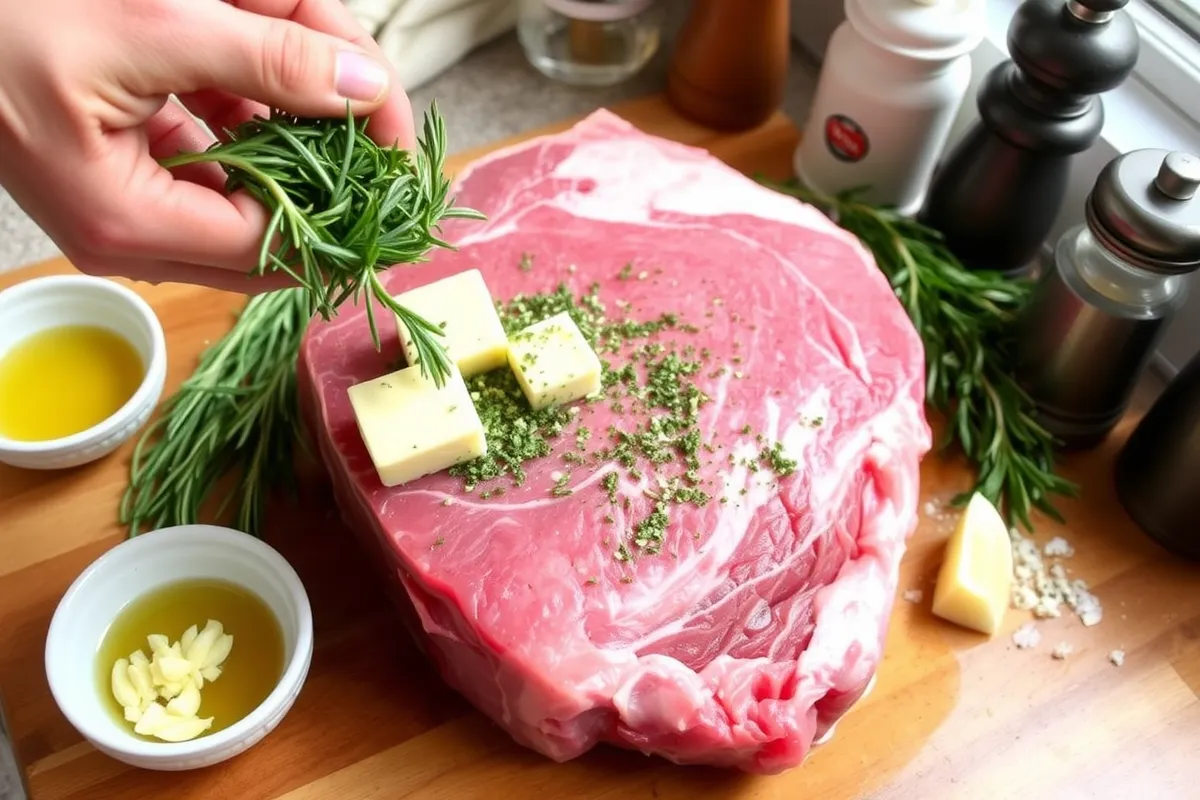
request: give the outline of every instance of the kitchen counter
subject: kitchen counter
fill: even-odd
[[[452,151],[469,149],[619,101],[661,91],[664,87],[669,50],[665,48],[637,77],[621,85],[605,89],[578,89],[551,82],[526,63],[515,34],[509,34],[483,47],[411,95],[418,120],[435,97],[446,119],[448,140]],[[0,188],[0,273],[57,255],[59,250]],[[815,87],[817,67],[803,52],[794,51],[783,112],[802,124]],[[19,800],[22,796],[2,722],[0,722],[0,800]]]
[[[659,92],[664,88],[670,48],[663,48],[656,57],[636,78],[618,86],[605,89],[578,89],[551,82],[527,64],[515,34],[509,34],[481,48],[431,82],[412,92],[414,111],[418,120],[435,97],[446,120],[450,151],[469,149],[626,99]],[[59,255],[56,247],[0,188],[0,272]],[[798,49],[793,55],[784,112],[801,125],[815,88],[817,66]]]

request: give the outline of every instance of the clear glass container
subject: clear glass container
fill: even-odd
[[[584,86],[607,86],[619,83],[633,76],[645,66],[658,50],[661,38],[662,12],[654,0],[520,0],[518,35],[527,58],[533,66],[548,77],[571,85]]]
[[[1186,302],[1188,276],[1154,273],[1131,265],[1101,245],[1085,224],[1079,224],[1062,237],[1056,249],[1056,267],[1064,282],[1089,304],[1112,316],[1133,319],[1155,320],[1172,315]]]

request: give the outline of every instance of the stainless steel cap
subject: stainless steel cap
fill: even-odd
[[[1154,272],[1166,274],[1184,274],[1200,268],[1200,199],[1195,197],[1200,187],[1200,156],[1189,153],[1159,149],[1142,149],[1125,154],[1113,160],[1102,170],[1089,196],[1086,210],[1089,227],[1101,244],[1135,266]]]

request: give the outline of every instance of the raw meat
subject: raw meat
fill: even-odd
[[[767,190],[700,150],[648,136],[604,110],[564,132],[500,151],[477,162],[458,179],[458,202],[486,212],[487,223],[454,221],[443,233],[461,249],[435,252],[427,264],[392,270],[385,280],[393,293],[477,266],[497,299],[553,290],[561,280],[581,295],[594,282],[610,311],[623,299],[641,320],[672,312],[699,327],[686,340],[734,367],[697,378],[711,401],[700,408],[701,433],[741,457],[759,452],[744,426],[781,445],[799,468],[779,481],[764,482],[722,459],[705,466],[731,501],[674,508],[663,552],[624,563],[616,559],[602,476],[618,469],[621,493],[632,498],[619,524],[650,512],[646,480],[612,464],[571,474],[569,497],[551,493],[574,435],[563,435],[554,455],[529,463],[526,483],[490,500],[463,491],[463,481],[441,473],[389,491],[380,485],[355,426],[345,389],[394,368],[399,347],[374,352],[361,307],[310,328],[300,361],[302,399],[345,515],[394,576],[409,620],[446,681],[522,744],[563,761],[606,741],[683,763],[704,763],[769,774],[795,766],[865,692],[877,669],[905,543],[916,525],[919,462],[931,444],[923,409],[923,353],[917,334],[866,250],[812,208]],[[579,415],[593,431],[623,420],[602,403]],[[516,267],[526,252],[534,257],[532,270]],[[394,325],[384,325],[381,335],[394,342]]]

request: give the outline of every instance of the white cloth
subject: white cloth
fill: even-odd
[[[416,89],[459,61],[476,47],[508,31],[515,25],[519,3],[515,0],[342,0],[355,16],[375,37],[387,57],[394,65],[406,90]]]

